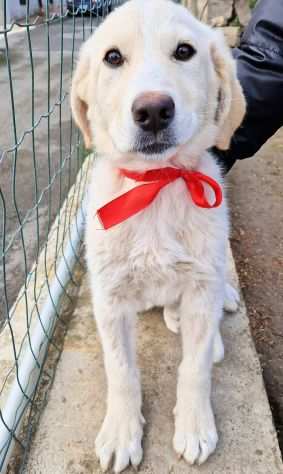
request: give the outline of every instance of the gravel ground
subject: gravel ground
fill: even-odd
[[[229,175],[233,227],[232,236],[232,245],[239,275],[241,286],[247,306],[250,320],[250,325],[258,353],[260,357],[266,388],[272,409],[282,452],[283,450],[283,238],[283,188],[282,184],[283,174],[283,130],[281,130],[251,159],[237,163]]]

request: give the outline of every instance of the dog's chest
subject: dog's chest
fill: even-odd
[[[193,204],[184,183],[179,179],[161,191],[159,195],[150,206],[107,233],[96,233],[97,239],[89,233],[88,239],[95,253],[93,261],[97,273],[103,276],[105,284],[115,287],[123,281],[136,292],[150,293],[154,287],[167,292],[168,284],[171,288],[175,286],[181,289],[182,284],[191,276],[195,278],[197,273],[201,271],[205,257],[205,253],[213,254],[212,247],[215,236],[209,234],[213,226],[213,212],[198,209]]]
[[[141,215],[135,218],[136,222],[132,226],[131,232],[132,236],[131,243],[127,251],[128,260],[132,268],[137,268],[141,271],[157,275],[161,277],[164,271],[167,275],[169,270],[178,272],[178,267],[181,263],[186,264],[191,264],[194,247],[189,227],[186,222],[186,209],[181,202],[178,210],[168,198],[166,203],[162,203],[162,197]]]
[[[169,304],[174,303],[179,296],[186,281],[193,275],[196,270],[196,265],[183,231],[177,229],[170,225],[162,225],[159,232],[156,228],[157,222],[151,231],[141,233],[137,235],[136,245],[128,252],[127,259],[127,267],[126,271],[129,279],[129,284],[137,294],[142,294],[142,301],[148,301],[148,306]]]

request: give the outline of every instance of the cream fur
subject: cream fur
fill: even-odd
[[[200,209],[193,204],[182,180],[178,180],[164,188],[150,207],[108,231],[103,231],[96,217],[96,209],[137,184],[119,175],[118,168],[123,167],[140,170],[171,166],[198,170],[222,182],[220,169],[207,149],[217,143],[224,148],[228,147],[231,136],[242,120],[245,108],[242,92],[236,77],[234,63],[221,35],[196,20],[182,7],[165,0],[131,0],[111,14],[83,46],[72,85],[72,106],[75,119],[84,134],[87,146],[95,142],[98,153],[90,185],[86,235],[87,257],[92,289],[94,312],[102,342],[108,383],[107,413],[96,443],[96,451],[103,469],[108,469],[115,455],[114,472],[121,472],[130,463],[136,467],[142,460],[142,398],[135,352],[135,326],[137,313],[153,306],[163,306],[166,325],[176,333],[180,329],[183,345],[183,359],[179,369],[175,415],[174,450],[190,463],[203,463],[214,450],[218,439],[210,399],[211,371],[212,363],[221,360],[224,351],[219,329],[225,297],[230,311],[237,308],[237,293],[230,287],[225,285],[226,247],[229,230],[229,222],[226,201],[218,208],[209,210]],[[172,96],[177,111],[172,127],[175,144],[160,155],[145,155],[134,151],[137,129],[131,114],[131,105],[138,94],[150,91],[161,91]],[[172,52],[180,41],[190,41],[198,52],[189,62],[178,63],[172,59]],[[124,65],[114,70],[102,62],[105,52],[113,47],[118,48],[126,58]],[[217,122],[215,118],[220,88],[221,94]]]

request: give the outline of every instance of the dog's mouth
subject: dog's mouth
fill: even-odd
[[[174,145],[167,143],[152,143],[154,144],[150,144],[139,147],[136,150],[136,152],[141,153],[147,155],[154,155],[163,153]]]
[[[175,138],[171,135],[166,134],[166,136],[154,137],[154,139],[151,137],[139,137],[134,147],[133,152],[148,155],[160,155],[164,153],[171,148],[176,146],[176,142]]]

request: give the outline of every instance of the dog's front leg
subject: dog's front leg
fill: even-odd
[[[101,303],[101,293],[99,298],[94,297],[94,310],[104,352],[104,360],[108,384],[107,411],[101,430],[96,439],[96,452],[101,464],[102,469],[106,470],[110,465],[115,455],[114,470],[117,473],[125,469],[130,462],[135,467],[140,464],[142,457],[142,448],[141,443],[143,431],[142,427],[144,422],[141,412],[141,393],[138,368],[136,366],[135,341],[135,330],[136,316],[122,301],[105,304],[106,298]]]
[[[191,464],[196,463],[202,464],[215,449],[218,439],[210,398],[211,386],[211,371],[213,360],[213,348],[214,338],[217,333],[223,305],[223,286],[212,282],[196,282],[187,288],[182,298],[180,309],[180,316],[183,352],[183,359],[180,365],[177,392],[177,401],[175,409],[175,433],[173,442],[175,451],[182,456]]]

